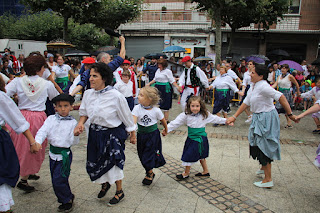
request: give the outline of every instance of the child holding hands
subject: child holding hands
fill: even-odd
[[[184,173],[176,175],[176,179],[182,180],[188,178],[190,173],[191,166],[199,160],[203,169],[203,173],[197,173],[196,176],[210,176],[207,165],[206,160],[209,154],[209,145],[207,135],[205,129],[206,124],[210,123],[225,124],[227,119],[219,117],[208,112],[204,103],[199,96],[191,96],[187,103],[186,111],[181,113],[175,120],[171,121],[168,125],[168,132],[170,132],[182,125],[185,124],[188,126],[188,136],[184,146],[184,148],[181,160],[182,160],[182,165],[186,167]],[[162,134],[165,135],[167,134],[166,130],[164,129]]]
[[[45,121],[43,125],[38,131],[35,140],[41,144],[42,144],[45,139],[48,138],[50,145],[49,153],[50,159],[50,169],[52,181],[53,188],[58,200],[58,202],[62,204],[58,207],[58,211],[70,212],[73,208],[73,204],[74,196],[71,191],[69,184],[70,167],[72,160],[72,153],[70,148],[71,146],[79,143],[79,137],[76,137],[80,134],[74,135],[74,130],[77,125],[77,121],[71,116],[69,114],[72,108],[72,104],[74,103],[74,98],[70,95],[62,93],[51,100],[55,104],[55,108],[57,111],[57,113],[48,117]]]
[[[159,102],[160,98],[158,91],[155,87],[146,86],[141,89],[138,96],[139,105],[136,105],[132,111],[134,122],[138,124],[137,143],[137,147],[139,158],[142,164],[146,171],[146,175],[142,182],[145,185],[150,185],[153,181],[155,175],[153,172],[153,168],[157,168],[162,166],[166,163],[164,158],[162,154],[162,145],[161,140],[160,133],[157,126],[157,122],[159,119],[164,127],[164,131],[167,132],[167,125],[166,120],[162,112],[159,108],[155,106]]]

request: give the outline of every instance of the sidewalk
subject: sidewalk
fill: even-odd
[[[163,150],[167,163],[164,167],[155,170],[155,180],[151,186],[144,186],[140,183],[144,177],[144,170],[138,158],[135,145],[127,143],[126,152],[126,162],[124,172],[125,176],[123,184],[125,198],[118,206],[110,207],[106,205],[115,193],[115,186],[111,187],[105,198],[100,200],[96,198],[101,186],[91,182],[85,170],[86,156],[86,137],[84,133],[81,137],[80,144],[73,147],[73,160],[70,180],[70,184],[75,197],[75,207],[73,212],[187,212],[295,212],[315,212],[319,211],[320,195],[320,171],[312,164],[320,135],[312,135],[311,131],[315,128],[312,118],[308,116],[298,124],[294,124],[294,129],[284,129],[286,119],[281,115],[281,126],[282,160],[273,163],[272,172],[275,185],[272,189],[261,189],[254,186],[253,182],[261,180],[263,176],[258,176],[254,173],[259,169],[258,161],[250,159],[247,137],[249,124],[245,124],[246,117],[244,114],[237,119],[237,123],[232,127],[213,127],[209,124],[206,129],[209,138],[210,148],[210,154],[207,160],[211,176],[210,178],[203,178],[193,177],[202,168],[198,162],[192,169],[190,177],[187,181],[176,181],[175,175],[183,171],[180,160],[185,139],[187,135],[185,126],[163,138]],[[57,200],[52,189],[48,156],[47,155],[40,172],[41,180],[29,182],[39,191],[27,194],[17,189],[13,189],[13,196],[15,201],[14,212],[56,212],[58,205]],[[180,107],[174,99],[174,107],[171,111],[170,120],[174,119],[180,112]],[[78,119],[78,112],[73,110],[73,115]],[[231,116],[237,108],[232,108]]]

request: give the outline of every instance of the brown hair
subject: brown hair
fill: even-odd
[[[187,115],[191,115],[192,113],[190,107],[191,102],[196,101],[200,103],[200,112],[199,112],[203,117],[205,120],[208,116],[208,111],[204,102],[202,101],[200,96],[191,96],[188,101],[186,106],[185,113]]]
[[[27,57],[24,63],[24,69],[27,75],[29,76],[33,76],[37,74],[37,72],[39,72],[44,65],[45,67],[46,62],[45,58],[43,56],[39,55],[32,55],[28,57]]]
[[[288,64],[284,64],[282,65],[281,65],[280,69],[285,68],[289,70],[290,69]]]
[[[131,75],[131,74],[129,70],[128,69],[124,69],[122,73],[122,76],[128,76],[130,79]]]
[[[0,91],[6,92],[5,87],[5,82],[0,74]]]
[[[157,105],[159,103],[160,99],[160,95],[158,89],[154,87],[148,86],[146,86],[140,89],[140,93],[143,93],[146,97],[147,95],[147,98],[151,100],[151,106]]]
[[[165,68],[168,67],[168,63],[166,59],[161,58],[157,60],[157,63],[162,65],[164,69]]]

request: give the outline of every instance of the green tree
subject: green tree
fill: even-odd
[[[0,29],[4,29],[0,34],[0,38],[10,38],[31,40],[35,40],[48,41],[55,40],[62,37],[63,22],[63,18],[55,13],[47,11],[43,11],[35,14],[24,15],[17,17],[10,14],[7,14],[0,16],[0,23],[2,23],[2,27]],[[77,23],[72,19],[69,20],[68,29],[69,37],[73,44],[77,46],[75,48],[87,51],[91,51],[98,48],[100,46],[102,46],[109,42],[110,38],[107,34],[103,33],[100,28],[98,28],[93,24],[81,24]]]
[[[44,11],[48,9],[58,13],[62,18],[63,16],[63,39],[65,40],[69,39],[67,34],[68,30],[68,20],[71,18],[77,17],[85,12],[91,5],[100,3],[96,0],[80,0],[82,1],[76,0],[53,0],[55,1],[49,0],[21,0],[21,3],[25,4],[31,11],[35,12]]]
[[[231,27],[231,34],[228,49],[228,53],[230,53],[232,48],[235,33],[237,29],[244,27],[250,26],[251,23],[259,24],[262,28],[267,29],[271,25],[277,22],[278,17],[282,18],[284,13],[288,11],[288,0],[194,0],[194,2],[198,2],[198,8],[204,10],[209,10],[213,13],[212,17],[217,20],[216,11],[221,12],[221,20],[226,23]],[[221,10],[216,10],[217,6]]]

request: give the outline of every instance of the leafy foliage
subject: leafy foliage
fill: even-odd
[[[7,38],[39,40],[46,41],[48,42],[62,37],[63,22],[63,18],[55,13],[48,11],[27,15],[23,15],[19,17],[14,16],[10,14],[6,14],[0,17],[0,23],[2,23],[2,28],[0,28],[4,30],[0,33],[0,38]],[[78,49],[81,49],[86,51],[90,51],[102,46],[106,45],[109,41],[110,37],[104,33],[101,32],[101,29],[92,24],[80,24],[75,22],[71,19],[68,26],[69,32],[69,37],[72,44],[76,45]]]

